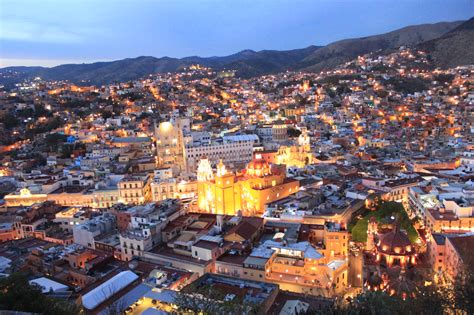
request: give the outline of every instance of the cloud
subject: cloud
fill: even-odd
[[[4,20],[0,22],[0,40],[9,40],[46,43],[58,43],[67,44],[84,42],[91,30],[83,28],[72,31],[66,28],[55,25],[50,25],[40,24],[28,21],[16,20]]]

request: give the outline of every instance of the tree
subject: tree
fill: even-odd
[[[34,117],[40,117],[44,116],[51,117],[52,115],[52,113],[50,111],[46,110],[45,106],[42,104],[35,104],[34,107]]]
[[[50,146],[57,146],[57,145],[66,141],[67,137],[66,135],[58,133],[52,133],[46,135],[45,140],[46,144]]]
[[[28,129],[26,132],[26,136],[31,139],[34,138],[35,135],[48,132],[61,126],[65,123],[64,122],[60,117],[55,117],[48,120],[44,123],[40,124],[32,129]]]
[[[39,313],[55,315],[66,314],[78,314],[81,312],[75,304],[49,297],[43,294],[38,286],[30,285],[25,275],[23,274],[13,274],[6,278],[0,279],[0,309],[5,310]]]
[[[3,122],[6,129],[11,129],[18,126],[20,122],[15,116],[9,113],[3,117],[2,122]]]
[[[456,276],[453,285],[446,287],[451,290],[445,295],[451,296],[453,300],[449,304],[454,308],[453,312],[457,313],[474,314],[474,273],[472,268],[474,261],[465,262],[460,266],[460,270]]]
[[[261,305],[257,305],[245,302],[240,297],[235,297],[232,299],[228,299],[226,295],[209,285],[203,285],[205,286],[198,287],[194,286],[185,292],[178,293],[174,302],[178,307],[180,311],[193,314],[239,314],[261,314]]]
[[[102,118],[105,120],[109,118],[113,117],[113,113],[111,111],[107,110],[105,112],[104,110],[101,114]]]
[[[323,314],[372,315],[384,315],[427,314],[444,314],[446,302],[444,298],[434,286],[430,287],[421,287],[415,291],[415,297],[411,297],[404,299],[396,295],[390,295],[385,292],[380,291],[376,292],[369,291],[363,292],[354,298],[349,300],[348,304],[338,305],[322,312]]]
[[[292,138],[295,138],[300,136],[301,135],[301,131],[299,129],[293,128],[291,128],[291,127],[287,129],[287,135]]]
[[[336,89],[336,94],[341,95],[345,93],[350,93],[352,92],[350,88],[349,88],[347,84],[341,84],[343,85],[338,85],[338,87]]]

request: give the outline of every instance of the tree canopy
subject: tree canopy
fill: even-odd
[[[76,305],[65,301],[49,297],[43,294],[38,286],[34,286],[30,285],[25,275],[21,274],[13,274],[8,277],[0,280],[0,310],[6,310],[28,312],[47,314],[54,315],[70,314],[72,315],[81,313]]]

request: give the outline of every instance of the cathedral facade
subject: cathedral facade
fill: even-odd
[[[245,170],[240,173],[235,174],[226,170],[225,165],[221,162],[217,167],[217,171],[214,173],[210,165],[209,160],[204,158],[200,162],[197,173],[198,177],[198,211],[217,214],[234,215],[241,213],[244,215],[260,215],[264,213],[265,205],[272,202],[286,197],[298,191],[300,182],[286,177],[286,167],[282,165],[271,165],[256,155],[255,159],[248,164]]]

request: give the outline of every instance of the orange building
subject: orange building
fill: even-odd
[[[460,273],[465,268],[473,270],[474,263],[472,251],[474,247],[474,235],[467,233],[466,234],[456,235],[433,234],[429,247],[429,259],[434,275],[434,279],[437,280],[443,279],[449,281],[453,281]]]
[[[293,193],[297,192],[299,188],[299,181],[286,178],[286,166],[272,165],[260,158],[256,158],[248,164],[245,170],[240,174],[234,174],[226,170],[222,162],[218,165],[215,177],[208,159],[202,159],[198,168],[198,211],[219,214],[234,215],[241,211],[244,215],[263,214],[266,204],[286,197]]]
[[[474,216],[470,215],[466,216],[458,216],[455,212],[451,211],[447,211],[443,208],[439,209],[429,209],[425,212],[426,216],[425,221],[426,221],[425,226],[433,233],[465,233],[474,232]]]
[[[268,282],[279,283],[280,289],[295,292],[323,296],[333,296],[342,293],[347,286],[348,276],[348,265],[346,259],[332,259],[325,256],[306,241],[297,243],[288,244],[269,240],[253,250],[251,255],[244,260],[244,278],[259,279],[263,279]]]

